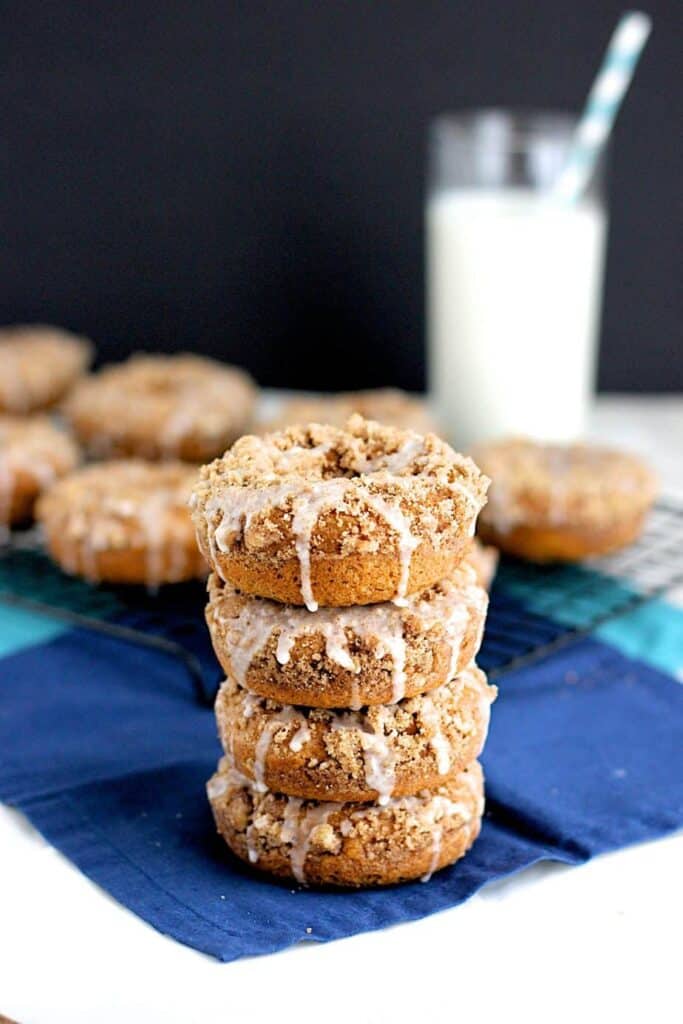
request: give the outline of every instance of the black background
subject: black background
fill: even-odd
[[[417,389],[424,383],[422,233],[425,125],[441,109],[494,105],[579,108],[622,5],[608,0],[461,2],[454,0],[281,0],[277,2],[61,2],[3,3],[0,60],[2,84],[0,172],[0,321],[41,320],[61,323],[94,336],[107,359],[140,347],[204,350],[247,365],[265,385],[331,388],[391,383]],[[606,389],[675,389],[683,387],[680,326],[681,24],[679,0],[648,3],[655,28],[615,132],[612,158],[610,243],[599,383]]]

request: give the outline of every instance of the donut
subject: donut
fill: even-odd
[[[17,417],[0,414],[0,530],[31,520],[35,503],[39,495],[53,484],[56,479],[74,470],[80,459],[78,447],[70,437],[46,416]]]
[[[499,560],[499,551],[495,546],[483,544],[479,538],[473,537],[467,556],[467,561],[474,571],[477,581],[482,588],[489,592],[497,571]]]
[[[212,573],[209,578],[206,617],[215,653],[229,678],[251,692],[284,703],[326,708],[350,707],[390,703],[440,686],[472,661],[480,646],[488,601],[486,593],[477,583],[474,569],[465,562],[446,579],[407,599],[403,608],[389,602],[364,607],[322,608],[314,612],[266,599],[244,595]]]
[[[206,567],[197,547],[187,505],[196,470],[182,463],[151,463],[130,459],[90,465],[62,479],[38,501],[37,515],[43,529],[49,553],[65,572],[83,577],[92,582],[156,585],[187,580],[204,575]]]
[[[572,562],[613,552],[633,542],[641,533],[647,513],[656,497],[657,483],[650,469],[637,457],[609,448],[583,444],[542,444],[528,439],[511,439],[481,447],[477,453],[478,461],[493,481],[488,504],[478,526],[481,539],[512,555],[535,562]]]
[[[386,805],[307,801],[270,792],[260,792],[224,758],[206,788],[219,832],[235,855],[258,869],[280,877],[291,878],[302,884],[349,887],[380,886],[430,877],[433,872],[455,862],[465,854],[478,835],[484,807],[482,770],[477,762],[434,789],[390,800]]]
[[[383,388],[352,392],[342,392],[320,396],[302,396],[285,401],[274,415],[260,419],[258,425],[259,433],[279,431],[287,427],[312,422],[344,427],[350,416],[357,413],[367,419],[376,421],[388,426],[413,430],[419,433],[441,433],[425,401],[404,391],[391,388]]]
[[[481,753],[488,729],[490,706],[497,692],[474,664],[448,682],[427,694],[408,698],[396,704],[375,706],[355,712],[297,708],[256,696],[227,680],[220,689],[215,706],[220,740],[239,771],[253,781],[258,790],[268,789],[303,799],[387,803],[391,797],[411,795],[423,789],[438,786],[448,776],[462,770]]]
[[[41,325],[16,325],[0,328],[0,412],[24,414],[49,408],[62,398],[80,375],[85,372],[93,357],[93,346],[89,340],[56,327]]]
[[[132,456],[154,460],[171,459],[199,462],[215,457],[244,432],[250,419],[257,391],[250,377],[243,370],[191,354],[170,355],[137,354],[120,364],[110,365],[81,381],[64,404],[63,411],[83,445],[94,455],[107,457]]]
[[[319,606],[345,607],[393,600],[399,602],[449,576],[464,555],[474,532],[477,515],[484,502],[488,481],[472,462],[432,434],[423,436],[352,416],[344,429],[318,424],[289,428],[277,434],[241,437],[223,457],[202,468],[191,502],[199,544],[213,570],[243,593],[317,610]]]

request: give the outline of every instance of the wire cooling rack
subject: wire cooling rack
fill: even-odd
[[[502,559],[491,596],[491,605],[484,642],[478,661],[492,679],[539,660],[576,641],[606,622],[672,590],[683,583],[683,503],[669,499],[658,502],[649,515],[643,533],[635,543],[614,555],[588,561],[579,566],[538,566],[512,559]]]
[[[582,637],[601,624],[683,584],[683,504],[668,500],[657,503],[638,542],[617,554],[575,566],[536,566],[503,557],[493,586],[485,635],[478,662],[492,679],[539,660]],[[0,547],[0,601],[83,628],[155,650],[184,664],[199,701],[211,706],[222,675],[210,645],[203,614],[206,597],[200,582],[158,588],[156,594],[137,587],[94,586],[63,574],[44,553],[39,530],[14,531]]]

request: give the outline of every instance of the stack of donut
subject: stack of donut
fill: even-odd
[[[207,788],[218,830],[236,855],[259,869],[306,884],[353,886],[383,885],[427,876],[463,856],[478,835],[483,807],[483,778],[477,759],[484,743],[494,691],[476,664],[488,600],[467,555],[489,482],[471,461],[434,436],[386,427],[354,415],[343,428],[310,424],[259,437],[242,436],[224,456],[201,469],[191,503],[199,545],[211,568],[207,620],[216,652],[227,676],[215,702],[219,736],[225,753]]]

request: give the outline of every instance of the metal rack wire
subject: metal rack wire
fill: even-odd
[[[657,503],[638,542],[620,553],[579,566],[538,566],[503,558],[491,594],[491,604],[484,641],[478,660],[492,679],[541,659],[581,638],[604,622],[625,613],[683,583],[683,505],[670,500]],[[222,674],[210,646],[203,615],[205,595],[201,582],[160,588],[155,594],[138,587],[94,586],[63,574],[45,555],[38,530],[14,531],[0,547],[0,602],[62,621],[76,628],[98,632],[119,640],[153,649],[184,664],[199,701],[210,707]]]
[[[542,659],[578,640],[613,618],[627,613],[683,584],[683,504],[670,500],[661,500],[652,511],[641,536],[633,545],[613,555],[587,562],[580,566],[538,566],[510,559],[502,560],[491,597],[491,606],[484,643],[478,661],[492,679]]]

